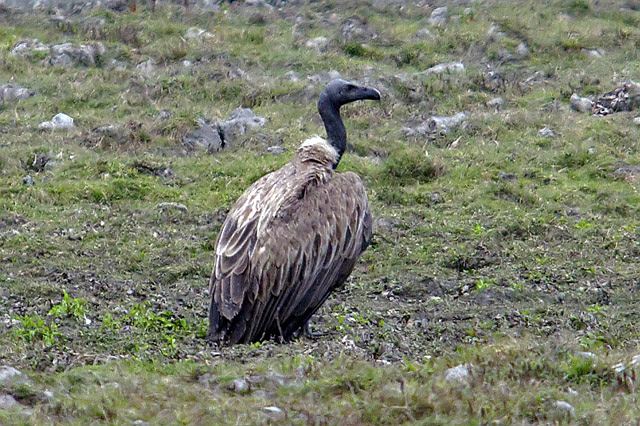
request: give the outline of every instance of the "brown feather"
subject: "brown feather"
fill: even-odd
[[[359,177],[351,172],[335,174],[332,167],[336,154],[320,144],[310,144],[301,148],[292,162],[255,182],[236,203],[224,223],[217,242],[215,267],[211,279],[210,338],[230,343],[249,342],[271,337],[290,338],[321,305],[335,288],[342,285],[352,270],[358,258],[371,239],[371,218],[365,189]]]

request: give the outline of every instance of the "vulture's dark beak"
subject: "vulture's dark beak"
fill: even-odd
[[[363,86],[359,88],[359,99],[366,100],[374,100],[378,101],[381,99],[381,95],[379,91],[376,89]]]

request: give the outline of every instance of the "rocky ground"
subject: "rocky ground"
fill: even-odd
[[[640,6],[632,1],[346,1],[248,1],[192,3],[187,7],[160,2],[153,14],[143,2],[133,14],[120,2],[0,3],[0,367],[0,424],[278,423],[311,424],[415,423],[530,423],[631,424],[638,419],[635,391],[640,331],[635,320],[640,278],[640,164],[637,72]],[[365,180],[375,217],[375,239],[343,290],[331,297],[313,320],[320,338],[220,348],[205,343],[208,280],[217,232],[231,204],[254,180],[286,163],[304,138],[323,132],[314,104],[325,83],[338,76],[380,88],[382,103],[351,104],[343,110],[350,140],[340,170],[354,170]]]

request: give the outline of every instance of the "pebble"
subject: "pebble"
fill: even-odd
[[[428,21],[430,25],[435,26],[443,26],[446,24],[448,16],[448,9],[447,5],[442,7],[439,7],[433,10]]]
[[[418,74],[424,74],[428,75],[433,74],[437,74],[435,75],[446,73],[461,72],[465,70],[465,65],[461,62],[451,62],[445,63],[438,64],[429,68],[423,72]]]
[[[591,110],[593,103],[590,99],[581,97],[574,93],[570,98],[571,108],[576,111],[581,112],[591,112]]]
[[[243,394],[248,393],[250,389],[249,383],[244,379],[235,379],[229,386],[229,390],[230,390],[236,393]]]
[[[572,417],[576,416],[575,415],[575,409],[572,405],[565,401],[559,400],[555,402],[555,408],[562,412],[567,414]]]
[[[542,137],[548,138],[552,138],[556,137],[556,133],[550,128],[545,126],[546,127],[544,127],[538,131],[538,135]]]
[[[71,117],[66,114],[62,113],[57,113],[51,120],[40,123],[38,127],[40,129],[69,129],[74,127],[74,121]]]
[[[460,364],[460,365],[448,369],[445,373],[445,380],[448,382],[463,384],[467,384],[470,378],[472,366],[471,364]]]

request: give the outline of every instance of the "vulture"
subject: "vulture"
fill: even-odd
[[[316,136],[305,141],[300,145],[291,161],[279,169],[264,176],[251,185],[231,208],[221,228],[216,244],[215,263],[210,280],[210,298],[208,340],[222,344],[250,343],[268,339],[287,341],[305,330],[311,316],[317,311],[333,290],[342,285],[351,273],[358,258],[370,243],[372,235],[372,219],[364,186],[359,176],[352,172],[338,173],[334,172],[346,148],[346,130],[340,115],[340,106],[359,100],[380,100],[379,90],[338,79],[330,82],[321,93],[317,106],[327,134],[327,139]]]

